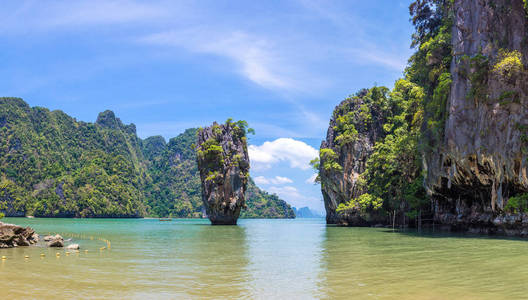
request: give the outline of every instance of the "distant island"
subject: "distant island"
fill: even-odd
[[[325,216],[320,213],[311,209],[308,207],[302,207],[298,209],[295,207],[293,207],[293,210],[296,216],[296,218],[322,218]]]
[[[191,128],[166,142],[163,137],[157,136],[141,139],[137,136],[135,124],[126,125],[110,111],[100,113],[95,123],[78,121],[59,110],[53,111],[40,107],[31,107],[20,98],[0,97],[0,211],[7,216],[68,217],[162,217],[199,218],[204,215],[195,152],[192,147],[196,140],[197,128]],[[294,211],[285,201],[258,188],[249,177],[246,199],[247,208],[242,211],[241,218],[295,218]]]

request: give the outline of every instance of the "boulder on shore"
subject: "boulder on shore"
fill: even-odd
[[[17,225],[4,223],[0,222],[0,248],[8,248],[20,246],[28,246],[37,243],[39,239],[39,237],[32,228],[28,227],[25,228]]]

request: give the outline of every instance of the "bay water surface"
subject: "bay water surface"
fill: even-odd
[[[397,232],[383,228],[347,228],[327,226],[323,219],[265,220],[240,219],[238,226],[210,226],[208,220],[184,219],[162,222],[156,219],[47,219],[5,218],[3,222],[33,227],[39,234],[59,233],[81,246],[81,252],[69,251],[36,246],[0,250],[0,256],[6,256],[6,260],[0,260],[0,299],[53,299],[70,298],[109,299],[391,299],[526,299],[528,295],[528,241],[522,239],[437,233]]]

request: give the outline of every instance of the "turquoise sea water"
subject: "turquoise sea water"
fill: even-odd
[[[210,226],[208,220],[174,220],[170,222],[161,222],[156,219],[41,219],[7,218],[1,221],[30,226],[42,234],[53,232],[63,233],[65,237],[73,236],[72,242],[80,244],[82,249],[79,253],[34,246],[11,249],[0,249],[0,256],[7,256],[6,260],[0,261],[0,299],[52,299],[60,298],[121,299],[180,299],[199,298],[222,299],[493,299],[528,299],[528,241],[520,239],[496,238],[443,234],[398,233],[388,229],[370,228],[343,228],[326,226],[323,219],[271,220],[239,220],[239,226]],[[99,250],[107,245],[105,240],[110,241],[111,249]]]

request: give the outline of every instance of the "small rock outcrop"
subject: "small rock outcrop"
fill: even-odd
[[[71,244],[67,246],[66,249],[69,250],[79,250],[80,248],[79,244]]]
[[[224,124],[213,123],[213,125],[199,130],[196,147],[198,167],[200,174],[202,193],[202,198],[206,213],[213,225],[236,225],[241,209],[245,207],[245,196],[249,175],[249,159],[247,147],[246,132],[247,123],[243,121],[235,122],[228,121]]]
[[[36,234],[34,230],[29,227],[24,228],[20,226],[0,222],[0,248],[8,248],[20,246],[28,246],[34,244],[38,242],[39,238],[38,234]]]
[[[528,216],[522,211],[526,209],[525,196],[515,203],[508,201],[513,197],[519,197],[528,192],[528,67],[528,19],[522,0],[455,0],[453,6],[453,29],[452,34],[453,56],[450,71],[453,80],[447,106],[448,111],[443,142],[434,153],[425,157],[426,186],[434,202],[436,221],[450,226],[455,229],[486,233],[499,232],[528,235]]]
[[[58,234],[54,236],[46,236],[43,240],[48,242],[48,247],[64,247],[64,241],[63,237]]]

